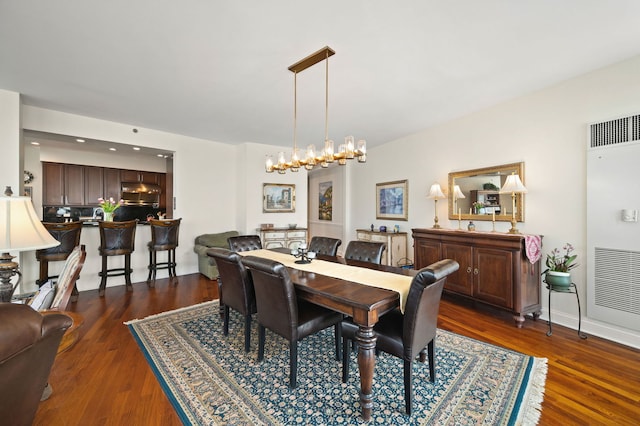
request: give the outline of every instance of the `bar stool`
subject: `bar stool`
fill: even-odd
[[[35,282],[41,286],[51,279],[58,279],[57,275],[53,276],[49,276],[48,267],[48,263],[52,261],[65,261],[69,256],[75,247],[80,245],[80,241],[82,226],[82,222],[76,221],[77,222],[59,223],[42,222],[43,225],[54,238],[61,243],[60,245],[48,249],[36,250],[36,258],[40,263],[39,279]],[[77,289],[74,284],[74,288],[71,297],[72,302],[77,301],[78,293]]]
[[[149,272],[147,280],[147,284],[151,287],[155,286],[156,273],[158,269],[168,269],[169,277],[176,277],[176,268],[175,250],[178,245],[179,235],[179,230],[181,218],[177,219],[159,220],[150,219],[149,222],[151,229],[151,241],[147,244],[149,251]],[[168,257],[167,262],[157,262],[157,251],[168,251]]]
[[[102,269],[99,274],[101,281],[99,288],[99,296],[104,296],[107,277],[120,276],[124,275],[126,284],[127,291],[133,291],[130,275],[132,271],[131,266],[131,254],[135,248],[135,233],[138,220],[118,222],[104,221],[99,221],[100,241],[99,253],[102,258]],[[123,254],[125,258],[125,263],[124,268],[107,269],[107,258],[110,256],[118,256]]]

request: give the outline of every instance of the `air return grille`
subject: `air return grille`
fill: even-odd
[[[592,124],[590,126],[590,139],[589,137],[590,148],[595,148],[640,140],[640,115],[635,115],[605,122]]]
[[[635,314],[640,316],[640,252],[614,249],[595,248],[595,305]]]

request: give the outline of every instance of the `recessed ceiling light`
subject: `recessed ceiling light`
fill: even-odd
[[[36,146],[40,145],[40,143],[36,141],[32,141],[31,144],[32,145],[36,145]]]
[[[133,150],[139,151],[141,148],[139,147],[133,147]]]
[[[109,148],[110,151],[116,151],[116,148],[110,147],[112,148]]]
[[[163,158],[163,154],[157,154],[157,157]]]
[[[85,141],[84,139],[78,138],[75,140],[80,143],[84,143]]]

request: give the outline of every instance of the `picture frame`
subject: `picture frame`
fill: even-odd
[[[408,221],[408,180],[400,180],[396,181],[386,182],[376,184],[376,219],[400,220],[404,221]]]
[[[263,213],[276,213],[295,212],[295,184],[287,184],[263,183]]]

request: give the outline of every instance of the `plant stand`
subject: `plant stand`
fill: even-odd
[[[578,336],[582,339],[587,339],[587,335],[581,332],[581,307],[579,297],[575,283],[570,283],[568,287],[560,286],[555,286],[548,284],[545,279],[545,283],[549,292],[548,306],[549,308],[549,321],[548,319],[549,331],[545,334],[548,336],[552,335],[551,305],[551,295],[553,292],[564,293],[572,293],[576,295],[577,302],[578,308],[579,321],[578,326]]]

